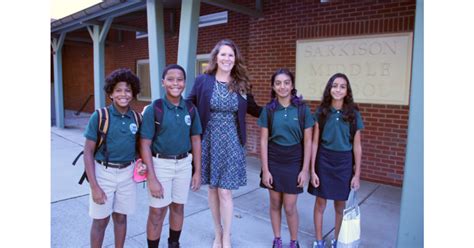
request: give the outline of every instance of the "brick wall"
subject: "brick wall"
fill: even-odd
[[[229,37],[238,44],[245,58],[257,103],[264,105],[270,98],[270,77],[277,68],[285,67],[295,71],[296,51],[296,40],[304,39],[401,32],[413,31],[415,8],[415,1],[336,1],[328,3],[319,3],[319,1],[263,1],[264,18],[252,18],[229,10],[229,23],[199,28],[197,54],[208,54],[218,40]],[[373,104],[359,104],[366,128],[362,136],[363,152],[362,179],[399,186],[402,184],[408,121],[408,106]],[[63,69],[65,108],[77,110],[89,94],[93,94],[93,85],[92,44],[66,44],[63,51]],[[119,67],[128,67],[136,71],[136,60],[148,58],[148,39],[135,39],[135,34],[131,32],[122,32],[122,41],[118,40],[117,31],[111,31],[108,37],[109,45],[106,46],[106,74]],[[167,63],[176,63],[177,57],[180,10],[165,10],[165,43]],[[247,116],[248,131],[247,150],[250,156],[259,156],[259,130],[254,117]],[[222,9],[201,3],[201,15],[222,11]],[[175,11],[175,33],[169,32],[169,11]],[[127,24],[146,27],[146,16]],[[256,2],[248,0],[235,1],[254,9]],[[140,109],[149,102],[135,102],[132,107]],[[311,110],[314,111],[319,102],[310,101]],[[86,111],[93,111],[93,101],[87,105]]]

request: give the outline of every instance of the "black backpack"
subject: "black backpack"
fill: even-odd
[[[109,154],[106,143],[106,139],[110,123],[109,118],[110,113],[107,106],[96,110],[98,114],[98,126],[97,135],[98,139],[94,151],[94,157],[97,152],[102,145],[104,147],[103,151],[105,156],[105,163],[107,167],[109,159]],[[138,131],[142,121],[142,115],[136,111],[132,110],[134,120],[137,126]],[[84,179],[88,181],[87,175],[85,169],[78,183],[82,185]],[[82,150],[76,157],[72,163],[74,167],[81,155],[84,155]],[[138,141],[139,136],[137,131],[136,138],[137,136],[136,146],[136,150],[139,146]]]

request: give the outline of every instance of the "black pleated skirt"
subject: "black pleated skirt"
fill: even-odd
[[[327,199],[342,201],[346,201],[350,192],[350,184],[353,173],[353,160],[352,151],[333,151],[320,146],[319,145],[316,161],[316,172],[320,180],[320,184],[318,188],[314,188],[310,182],[308,190],[310,194]]]
[[[298,194],[303,192],[303,188],[296,187],[298,186],[297,178],[302,168],[303,158],[303,148],[301,144],[297,144],[292,146],[283,146],[269,141],[268,146],[268,164],[269,170],[273,178],[273,191],[292,194]],[[266,189],[266,187],[260,180],[260,186]],[[260,173],[260,177],[262,178],[262,173]]]

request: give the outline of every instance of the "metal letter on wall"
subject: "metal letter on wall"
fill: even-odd
[[[413,33],[403,33],[363,36],[342,37],[327,39],[297,40],[296,63],[296,87],[306,100],[321,100],[323,92],[329,78],[337,72],[345,73],[350,81],[355,101],[361,103],[408,105],[411,74],[412,47]]]

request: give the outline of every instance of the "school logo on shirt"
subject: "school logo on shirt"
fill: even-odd
[[[131,132],[133,133],[131,134],[136,134],[138,130],[137,127],[138,126],[134,123],[131,123],[129,127]]]
[[[191,119],[190,115],[185,115],[184,119],[186,124],[186,125],[190,126],[191,124]]]

